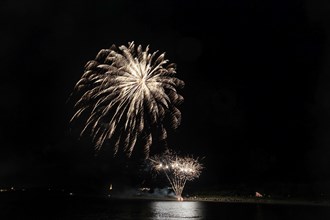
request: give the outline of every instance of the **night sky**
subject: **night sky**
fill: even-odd
[[[149,44],[152,51],[166,52],[166,57],[177,64],[177,77],[185,81],[186,87],[180,92],[186,100],[180,107],[183,119],[180,128],[169,135],[168,146],[184,153],[202,157],[206,168],[197,183],[213,186],[224,184],[266,184],[271,182],[316,184],[330,182],[330,4],[323,0],[289,1],[285,0],[257,1],[230,0],[212,1],[156,0],[130,1],[126,0],[110,1],[40,1],[8,0],[0,3],[1,32],[0,37],[1,76],[0,89],[0,186],[46,186],[57,185],[94,184],[122,174],[127,164],[105,153],[94,157],[93,145],[87,137],[77,140],[81,127],[70,125],[69,121],[73,111],[73,102],[67,101],[77,80],[81,77],[85,63],[94,58],[100,49],[109,48],[112,44],[121,45],[133,41],[144,46]]]

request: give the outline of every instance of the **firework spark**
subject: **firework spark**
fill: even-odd
[[[174,192],[179,200],[182,200],[182,194],[186,181],[191,181],[199,177],[203,168],[203,166],[197,161],[199,160],[189,156],[179,157],[174,151],[166,150],[164,154],[160,155],[156,155],[150,158],[149,159],[151,163],[152,170],[158,173],[164,173],[171,185]]]
[[[83,129],[81,135],[88,129],[95,143],[95,147],[98,151],[107,140],[115,139],[114,150],[115,155],[118,152],[119,146],[123,146],[123,150],[130,156],[136,144],[138,139],[144,141],[144,148],[146,156],[148,157],[150,148],[153,142],[154,136],[158,135],[161,140],[166,140],[168,126],[164,124],[165,119],[171,122],[171,128],[177,128],[181,121],[181,113],[177,107],[183,100],[183,97],[177,93],[177,89],[184,87],[184,82],[175,77],[176,67],[173,63],[163,67],[169,62],[165,58],[165,53],[156,56],[158,51],[150,54],[148,45],[144,50],[140,44],[137,49],[132,41],[127,47],[123,45],[117,48],[114,44],[110,49],[104,49],[100,51],[94,60],[88,62],[85,67],[85,72],[75,86],[74,92],[80,97],[75,106],[75,113],[70,121],[80,118],[83,113],[87,113],[87,118]]]

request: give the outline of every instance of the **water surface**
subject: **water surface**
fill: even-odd
[[[329,207],[315,206],[289,205],[256,204],[242,203],[201,202],[189,201],[180,202],[174,201],[133,200],[123,200],[92,198],[80,198],[72,196],[70,197],[31,197],[27,198],[25,197],[12,199],[10,198],[0,198],[0,211],[1,209],[0,219],[79,219],[88,220],[127,219],[149,219],[162,220],[168,219],[172,220],[181,219],[224,219],[237,219],[241,220],[250,219],[260,220],[267,219],[297,219],[301,220],[308,219],[319,219],[330,220],[330,211]]]

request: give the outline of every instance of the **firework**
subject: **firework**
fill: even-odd
[[[151,163],[152,170],[158,173],[165,173],[166,177],[170,183],[174,192],[179,200],[182,200],[182,194],[186,181],[191,181],[199,177],[203,168],[203,166],[197,161],[199,160],[189,156],[179,157],[174,151],[166,150],[164,154],[160,155],[156,155],[148,159]]]
[[[127,47],[123,45],[117,48],[114,44],[110,49],[104,49],[100,51],[94,60],[88,62],[85,67],[85,72],[75,86],[74,92],[79,98],[75,105],[75,113],[70,121],[82,117],[83,114],[87,115],[84,128],[82,130],[81,135],[88,130],[93,138],[95,144],[95,148],[99,150],[107,140],[114,140],[114,155],[118,152],[119,146],[122,146],[124,151],[130,156],[138,140],[143,142],[145,153],[147,157],[155,135],[166,141],[168,125],[165,125],[164,120],[169,121],[172,128],[177,128],[181,121],[181,114],[177,107],[183,100],[183,97],[177,93],[177,89],[184,87],[184,82],[175,77],[176,69],[175,64],[168,64],[164,53],[156,56],[157,52],[150,54],[148,45],[144,50],[140,44],[137,49],[132,41]]]

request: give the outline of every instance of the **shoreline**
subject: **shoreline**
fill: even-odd
[[[244,203],[248,204],[277,205],[289,205],[312,206],[321,206],[330,207],[330,201],[324,200],[323,201],[319,200],[314,200],[292,199],[282,199],[260,198],[256,198],[236,197],[232,197],[225,196],[221,197],[209,197],[183,198],[183,202],[207,202],[230,203]],[[162,197],[142,196],[122,197],[112,196],[114,197],[110,197],[110,199],[120,199],[124,200],[126,199],[141,200],[164,201],[173,201],[182,202],[175,199],[177,198],[171,197]]]
[[[330,199],[326,198],[320,198],[310,199],[290,197],[291,198],[279,197],[252,197],[237,196],[205,195],[200,195],[202,196],[183,197],[183,202],[206,202],[229,203],[243,203],[250,204],[273,205],[288,205],[311,206],[317,206],[330,207]],[[5,199],[8,201],[14,201],[19,198],[24,200],[29,198],[33,196],[34,199],[39,197],[44,198],[61,198],[84,199],[127,200],[138,200],[161,201],[175,201],[179,202],[176,197],[172,196],[157,196],[150,194],[134,194],[128,195],[124,193],[119,193],[104,195],[97,195],[93,194],[60,192],[51,193],[48,191],[40,193],[40,192],[35,193],[22,191],[18,191],[10,192],[6,192],[0,193],[0,200]]]

